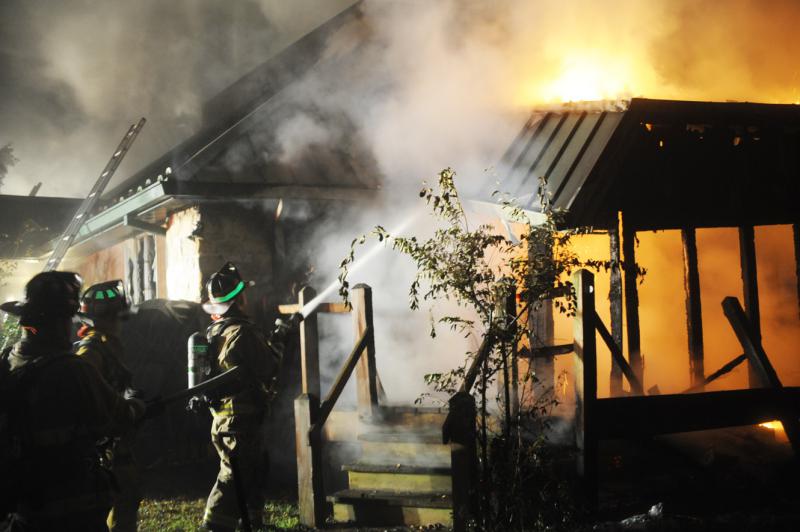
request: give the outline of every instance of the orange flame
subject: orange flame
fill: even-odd
[[[783,426],[781,422],[779,421],[771,421],[759,424],[759,428],[760,427],[768,429],[775,431],[777,430],[784,431]]]

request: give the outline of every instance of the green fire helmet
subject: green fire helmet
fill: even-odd
[[[246,287],[253,286],[255,283],[251,281],[244,281],[235,265],[230,262],[226,262],[216,273],[212,274],[206,286],[209,299],[202,304],[203,309],[206,313],[214,315],[223,315],[228,311],[235,301],[237,297]]]
[[[92,285],[82,295],[78,314],[80,321],[92,327],[96,319],[101,318],[126,317],[130,308],[130,303],[125,293],[124,286],[121,280],[113,280]]]
[[[0,310],[19,317],[22,324],[33,323],[45,318],[62,317],[72,317],[77,313],[79,306],[79,296],[82,283],[81,277],[77,273],[58,271],[49,271],[37,274],[29,280],[25,287],[25,299],[21,301],[10,301],[0,305]]]

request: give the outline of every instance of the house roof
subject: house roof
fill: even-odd
[[[69,198],[7,195],[0,195],[0,254],[0,258],[9,259],[36,258],[47,252],[47,247],[51,240],[61,235],[76,212],[81,202],[81,199]]]
[[[623,212],[627,221],[640,229],[665,229],[689,226],[706,227],[796,223],[800,190],[800,105],[704,102],[634,99],[626,106],[603,109],[577,109],[565,108],[535,112],[505,154],[504,165],[508,170],[498,188],[518,198],[523,207],[538,211],[537,190],[543,178],[553,205],[567,211],[567,225],[605,227],[616,222],[618,210]]]
[[[336,59],[326,54],[326,46],[337,31],[362,23],[360,7],[357,3],[315,29],[212,98],[204,107],[204,124],[201,130],[150,163],[104,195],[101,209],[105,209],[157,181],[160,175],[182,183],[200,182],[238,184],[258,189],[275,186],[314,187],[325,186],[360,189],[378,187],[378,169],[369,152],[363,148],[356,129],[345,116],[334,116],[319,109],[301,108],[292,98],[292,85],[317,66]],[[324,145],[314,145],[301,154],[300,160],[285,161],[281,159],[277,127],[294,113],[312,114],[321,121],[335,122],[342,137]]]

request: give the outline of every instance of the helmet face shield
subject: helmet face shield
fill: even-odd
[[[211,275],[206,286],[208,299],[202,304],[203,310],[209,314],[224,315],[232,306],[240,294],[248,287],[254,284],[252,281],[248,282],[243,280],[237,268],[231,262],[227,262],[220,270]]]

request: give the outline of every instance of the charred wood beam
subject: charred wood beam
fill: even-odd
[[[598,480],[598,454],[599,450],[598,429],[599,421],[596,414],[597,395],[596,324],[594,275],[583,268],[574,274],[573,282],[576,292],[576,312],[573,324],[573,331],[575,348],[574,363],[576,412],[575,417],[575,438],[578,455],[577,469],[584,482],[585,494],[589,508],[596,508]]]
[[[681,231],[683,252],[684,280],[686,316],[689,356],[690,380],[692,387],[702,386],[705,374],[704,365],[704,352],[700,285],[696,239],[696,232],[694,228],[686,228]]]
[[[692,393],[703,390],[704,386],[707,385],[728,373],[737,367],[747,359],[747,355],[741,354],[724,365],[719,369],[708,376],[701,382],[683,391],[682,393]]]
[[[699,393],[695,394],[676,394],[598,399],[595,406],[598,432],[601,438],[626,438],[758,424],[784,417],[790,412],[795,412],[800,403],[800,387],[778,389],[770,388]]]
[[[601,337],[604,341],[611,353],[613,362],[612,366],[619,368],[620,374],[624,374],[628,380],[632,391],[639,395],[644,395],[643,386],[623,356],[621,349],[605,326],[599,316],[595,313],[594,319],[596,328]]]
[[[741,270],[741,276],[743,285],[744,311],[752,325],[753,339],[760,343],[761,338],[760,315],[757,276],[757,267],[754,234],[754,228],[750,226],[740,226],[739,231],[739,239]],[[756,387],[759,380],[759,374],[751,362],[748,373],[750,387]]]
[[[798,314],[800,317],[800,223],[795,223],[793,226],[793,238],[795,261],[798,307]]]
[[[639,313],[638,280],[638,267],[635,254],[636,238],[636,230],[623,219],[622,247],[623,253],[625,308],[627,319],[627,333],[629,361],[630,365],[640,382],[643,382],[643,362],[641,354]]]
[[[722,302],[723,310],[747,356],[750,363],[750,368],[756,372],[759,381],[766,387],[777,390],[783,389],[783,385],[756,335],[755,329],[736,298],[727,296]],[[797,409],[785,409],[778,418],[782,423],[796,456],[800,459],[800,422],[798,418]]]
[[[539,358],[552,357],[572,353],[574,350],[574,346],[573,342],[568,344],[561,344],[549,346],[536,347],[531,350],[524,350],[520,351],[519,355],[526,358],[532,358],[534,359]]]
[[[609,231],[610,257],[610,285],[609,292],[611,335],[615,344],[621,348],[623,344],[623,307],[622,286],[620,237],[618,224]],[[612,364],[609,378],[611,396],[618,396],[622,394],[622,372],[619,365]]]

